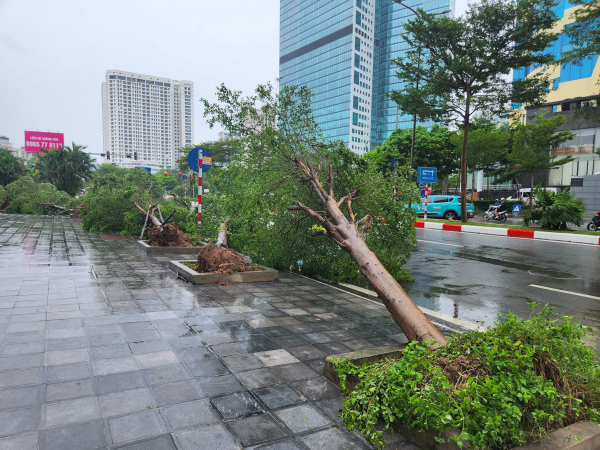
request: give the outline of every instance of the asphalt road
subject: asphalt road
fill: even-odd
[[[418,305],[474,323],[492,323],[498,315],[510,312],[520,317],[528,317],[530,312],[528,302],[534,301],[554,306],[557,313],[573,316],[596,330],[600,336],[600,246],[537,240],[533,239],[483,235],[446,231],[417,229],[417,249],[407,266],[412,272],[416,282],[403,285],[411,297]],[[600,340],[597,335],[594,346],[600,351]]]

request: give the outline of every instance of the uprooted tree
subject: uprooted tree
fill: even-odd
[[[375,165],[351,153],[342,142],[332,142],[324,139],[314,119],[311,104],[311,91],[305,87],[285,86],[276,94],[271,84],[258,86],[256,95],[244,98],[240,92],[228,90],[223,84],[217,91],[218,102],[213,104],[204,99],[205,114],[210,125],[220,123],[230,132],[241,137],[245,151],[214,179],[218,189],[213,202],[215,216],[228,217],[232,240],[246,241],[245,248],[235,247],[241,251],[250,253],[259,246],[267,249],[274,248],[274,242],[284,242],[278,251],[297,260],[300,265],[320,257],[334,265],[346,254],[350,257],[354,271],[358,270],[372,286],[395,320],[410,340],[437,342],[434,346],[445,344],[446,340],[408,296],[386,266],[396,275],[402,274],[402,263],[408,259],[415,243],[413,223],[415,216],[408,204],[418,202],[418,192],[406,182],[405,171],[398,176],[381,174]],[[309,235],[318,239],[312,246],[304,244],[304,238]],[[399,195],[392,199],[394,185],[399,186]],[[319,236],[326,236],[328,243],[319,240]],[[233,193],[232,186],[239,189]]]

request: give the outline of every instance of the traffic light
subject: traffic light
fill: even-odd
[[[106,159],[109,160],[110,160],[110,151],[107,151],[106,154]]]
[[[134,160],[135,160],[139,159],[137,157],[137,152],[134,152]]]

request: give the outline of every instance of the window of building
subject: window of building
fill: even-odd
[[[354,125],[358,125],[358,113],[353,113],[352,120],[352,124]]]
[[[355,50],[360,51],[360,46],[361,42],[359,37],[355,37]]]
[[[358,68],[360,65],[360,60],[361,58],[359,54],[355,54],[354,61],[354,66]]]
[[[360,73],[358,71],[354,71],[354,83],[356,84],[360,84]]]

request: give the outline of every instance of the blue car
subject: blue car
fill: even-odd
[[[442,218],[448,220],[453,220],[460,219],[461,215],[461,211],[460,196],[444,195],[429,195],[427,203],[427,214],[428,218]],[[416,210],[419,217],[423,217],[425,209],[425,199],[421,198],[421,204],[412,204],[412,208]],[[474,206],[472,202],[467,201],[467,217],[469,218],[474,217]]]

